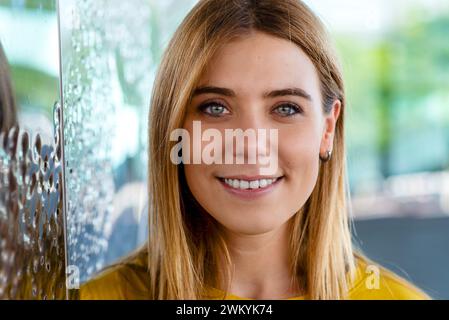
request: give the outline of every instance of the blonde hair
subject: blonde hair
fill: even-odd
[[[304,288],[308,299],[344,299],[348,290],[349,281],[355,272],[355,257],[353,253],[345,189],[345,161],[344,124],[345,96],[341,71],[328,36],[321,22],[306,5],[297,0],[201,0],[184,20],[172,39],[163,57],[153,90],[149,122],[149,223],[148,264],[150,275],[150,293],[152,299],[202,299],[206,291],[206,285],[217,286],[222,283],[229,285],[232,261],[216,222],[204,211],[191,194],[184,178],[183,167],[174,165],[170,160],[170,151],[174,143],[169,141],[170,133],[183,125],[186,108],[191,100],[191,96],[205,68],[216,51],[226,42],[254,31],[258,31],[291,41],[300,47],[308,56],[315,66],[320,79],[323,101],[323,112],[329,113],[335,101],[340,100],[342,105],[341,114],[336,126],[332,159],[326,163],[321,163],[318,180],[313,192],[301,210],[291,219],[291,249],[293,280]]]

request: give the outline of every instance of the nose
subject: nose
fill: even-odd
[[[229,133],[225,139],[225,153],[232,149],[232,154],[235,164],[257,164],[259,160],[269,156],[268,152],[270,147],[270,131],[268,120],[263,107],[259,104],[254,104],[243,109],[244,110],[238,114],[232,127],[232,138],[229,138]]]

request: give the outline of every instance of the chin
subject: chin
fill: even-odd
[[[278,219],[273,219],[273,215],[268,213],[251,215],[250,213],[246,213],[244,219],[241,217],[239,217],[234,220],[226,219],[228,221],[220,221],[220,225],[221,224],[226,227],[229,231],[245,235],[257,235],[267,233],[276,230],[289,220],[288,219],[282,220]]]

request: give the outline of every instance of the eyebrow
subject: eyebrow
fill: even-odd
[[[287,88],[285,89],[276,90],[264,93],[263,96],[265,98],[272,98],[286,96],[296,96],[304,98],[312,102],[312,97],[305,90],[298,88]],[[218,94],[224,96],[231,97],[235,97],[236,95],[234,91],[230,89],[212,86],[204,86],[196,89],[193,94],[194,97],[199,95],[206,94]]]

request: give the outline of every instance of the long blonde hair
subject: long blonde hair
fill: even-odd
[[[300,211],[291,219],[291,267],[297,283],[301,285],[309,299],[344,299],[348,290],[349,282],[355,270],[355,260],[352,245],[345,189],[345,160],[344,125],[345,95],[342,74],[327,33],[321,22],[306,5],[298,0],[201,0],[187,16],[174,35],[163,57],[153,88],[149,124],[149,236],[147,249],[151,299],[202,299],[206,291],[206,285],[213,286],[230,282],[232,260],[216,222],[204,211],[191,194],[185,180],[182,166],[176,166],[170,160],[170,151],[174,143],[169,140],[170,133],[183,125],[186,109],[190,102],[192,94],[206,66],[218,49],[232,39],[256,30],[293,42],[305,52],[314,64],[320,78],[323,101],[323,112],[329,113],[337,98],[342,104],[341,114],[336,126],[332,160],[326,163],[321,163],[318,181],[309,199]]]

